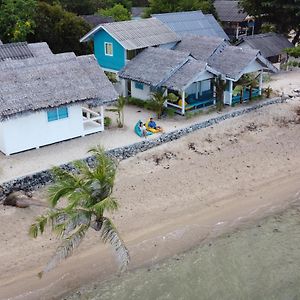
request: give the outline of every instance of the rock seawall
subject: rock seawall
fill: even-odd
[[[288,97],[277,97],[264,102],[255,104],[251,106],[223,114],[205,121],[200,122],[178,130],[163,134],[154,139],[145,140],[129,145],[112,149],[107,151],[107,154],[119,160],[127,159],[136,155],[137,154],[166,143],[180,138],[198,130],[217,124],[225,120],[237,117],[251,112],[266,106],[284,102]],[[0,202],[4,200],[7,195],[14,191],[22,190],[27,191],[31,191],[44,186],[52,182],[51,170],[45,170],[33,174],[11,180],[0,185]],[[61,168],[72,171],[74,167],[71,161],[70,163],[64,164],[60,166]],[[83,159],[93,166],[94,157],[93,156]]]

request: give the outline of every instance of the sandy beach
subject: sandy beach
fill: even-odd
[[[129,270],[146,265],[151,265],[165,258],[184,251],[218,236],[225,231],[230,231],[244,224],[254,222],[266,216],[285,209],[299,199],[300,187],[300,124],[296,109],[300,107],[300,99],[293,99],[281,104],[269,106],[248,114],[199,131],[177,141],[169,143],[141,154],[120,163],[114,191],[114,195],[120,202],[120,209],[113,219],[128,246],[132,259]],[[55,237],[48,233],[34,241],[27,236],[28,228],[35,216],[43,212],[42,208],[33,207],[25,209],[0,206],[1,245],[0,258],[0,299],[60,299],[65,294],[88,282],[106,279],[117,272],[117,266],[109,246],[103,246],[96,233],[90,232],[74,256],[39,280],[37,274],[50,257],[58,243]],[[45,191],[38,191],[35,196],[45,200]]]

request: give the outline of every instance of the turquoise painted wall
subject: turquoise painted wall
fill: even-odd
[[[111,69],[117,71],[121,70],[125,65],[125,50],[119,42],[118,42],[112,37],[104,30],[99,30],[94,36],[94,53],[100,66],[104,68]],[[105,42],[112,43],[113,47],[113,56],[109,56],[105,54],[104,46]]]

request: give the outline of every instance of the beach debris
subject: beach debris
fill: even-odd
[[[193,151],[197,152],[196,144],[194,142],[190,142],[188,145],[188,149]]]
[[[160,165],[165,159],[170,160],[175,158],[178,156],[175,153],[171,152],[167,152],[163,153],[163,154],[159,156],[160,155],[153,155],[153,161],[154,161],[156,165]]]
[[[20,208],[26,208],[30,206],[40,206],[47,207],[49,206],[45,203],[39,200],[32,197],[32,195],[24,191],[20,190],[20,191],[13,192],[8,195],[3,202],[3,205],[10,206],[14,206]]]

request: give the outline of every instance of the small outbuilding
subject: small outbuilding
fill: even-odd
[[[0,151],[7,155],[78,137],[104,130],[104,106],[113,103],[118,97],[117,93],[112,85],[98,65],[96,58],[92,55],[76,57],[74,53],[55,54],[50,53],[46,54],[48,48],[45,43],[15,45],[18,48],[23,48],[20,54],[16,59],[14,45],[4,45],[0,46],[0,79]],[[10,58],[7,52],[7,47],[15,57]],[[2,46],[5,46],[5,51],[1,51]],[[7,58],[3,59],[5,53]]]
[[[254,34],[255,23],[254,18],[249,16],[247,12],[244,11],[242,7],[240,7],[238,1],[226,0],[217,0],[213,2],[219,19],[222,23],[222,25],[225,31],[231,39],[238,39],[243,36],[250,35]]]
[[[243,48],[258,49],[264,57],[268,59],[270,62],[275,63],[282,62],[287,59],[287,55],[283,49],[295,47],[285,36],[277,33],[271,32],[270,33],[258,34],[251,36],[243,37],[238,45]]]

